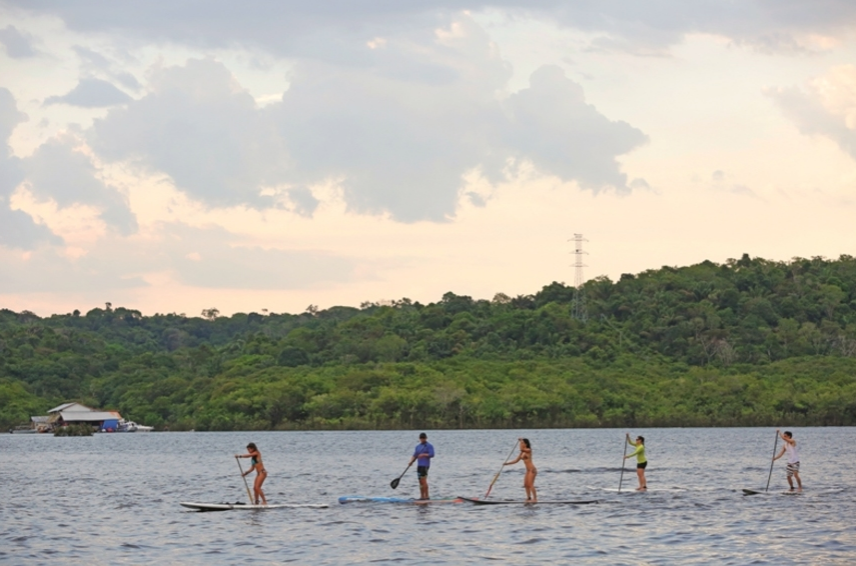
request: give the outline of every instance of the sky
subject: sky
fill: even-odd
[[[308,308],[399,300],[437,302],[446,291],[481,299],[534,293],[554,281],[574,284],[574,234],[584,235],[586,280],[750,255],[784,262],[796,257],[856,255],[856,4],[850,0],[560,0],[312,1],[0,0],[0,308],[46,315],[103,307],[105,303],[153,313],[303,312]]]

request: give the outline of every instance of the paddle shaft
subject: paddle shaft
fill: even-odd
[[[505,464],[509,459],[520,442],[517,440],[499,470],[494,477],[490,484],[484,497],[486,499],[489,495],[494,485],[498,479],[502,471]]]
[[[628,437],[626,436],[624,443],[624,447],[622,461],[622,466],[619,485],[618,492],[620,494],[623,481],[623,475],[625,470],[626,458],[626,454],[628,443]]]
[[[402,473],[402,474],[393,480],[390,484],[390,485],[392,489],[396,489],[399,484],[400,481],[412,465],[413,461],[411,461]]]
[[[767,493],[769,486],[770,482],[774,463],[779,435],[777,430],[774,445],[773,455],[771,461],[770,471],[769,471],[767,484],[765,490]]]
[[[254,501],[247,483],[245,475],[244,475],[242,467],[240,463],[240,459],[236,456],[236,461],[239,467],[243,481],[245,485],[246,490],[249,500],[250,504],[253,505]]]

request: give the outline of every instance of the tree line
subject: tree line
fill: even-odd
[[[809,425],[856,425],[856,259],[849,256],[771,261],[744,255],[739,260],[655,269],[621,276],[617,282],[600,276],[577,289],[555,281],[532,295],[508,296],[499,292],[489,301],[448,292],[437,302],[424,305],[407,299],[351,307],[309,308],[301,314],[243,313],[222,317],[215,307],[192,317],[176,313],[144,316],[138,311],[112,306],[42,318],[31,313],[0,310],[0,426],[17,425],[67,399],[121,411],[128,418],[158,427],[204,430],[444,427],[726,426],[786,423]],[[574,300],[584,300],[586,317],[573,317]]]

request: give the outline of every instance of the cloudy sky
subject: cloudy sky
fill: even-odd
[[[302,312],[311,303],[322,308],[404,298],[434,302],[446,291],[489,299],[497,293],[529,294],[554,281],[574,282],[572,235],[585,234],[587,278],[750,255],[777,260],[856,253],[856,4],[850,0],[575,0],[439,0],[432,2],[369,0],[126,1],[0,0],[0,307],[49,315],[111,303],[145,312],[255,311]]]

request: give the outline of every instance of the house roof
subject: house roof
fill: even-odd
[[[54,408],[49,410],[48,413],[54,413],[66,411],[93,411],[93,409],[89,407],[76,402],[68,402],[60,405]]]
[[[73,411],[62,411],[61,414],[63,421],[68,422],[90,422],[110,420],[115,420],[121,418],[117,412],[97,411],[90,411],[86,412],[82,411]]]
[[[31,416],[31,421],[36,424],[44,423],[48,423],[50,417],[48,416]]]

